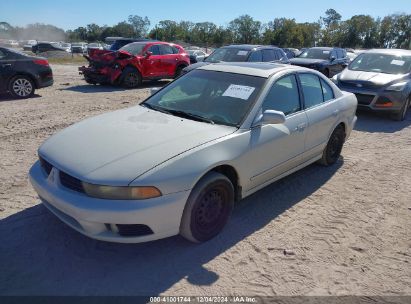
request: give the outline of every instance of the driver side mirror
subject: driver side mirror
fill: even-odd
[[[265,110],[260,116],[256,118],[252,125],[253,127],[257,126],[261,126],[269,124],[281,124],[285,122],[286,120],[285,114],[283,112],[274,110]]]
[[[145,54],[145,58],[150,58],[148,57],[152,56],[153,53],[150,51],[146,51]]]
[[[335,60],[336,58],[334,55],[330,57],[331,62]]]

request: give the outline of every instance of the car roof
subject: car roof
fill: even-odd
[[[234,45],[223,46],[222,48],[234,49],[238,49],[250,51],[254,49],[269,48],[279,49],[278,48],[277,46],[267,45],[260,45],[242,44],[232,44]]]
[[[336,49],[336,47],[311,47],[313,48],[308,48],[311,49],[325,50],[329,50]]]
[[[313,70],[297,66],[284,64],[264,62],[240,62],[234,63],[223,62],[206,65],[196,69],[203,70],[233,73],[248,75],[267,78],[276,73],[285,70],[305,70],[311,71]]]
[[[399,55],[411,55],[411,50],[399,49],[372,49],[365,52],[363,53],[378,53],[382,54]]]

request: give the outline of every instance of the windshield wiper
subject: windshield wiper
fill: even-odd
[[[153,110],[168,114],[170,114],[172,113],[168,110],[164,108],[157,106],[152,105],[147,103],[144,103],[140,105],[143,106]]]
[[[168,109],[152,105],[147,103],[144,103],[141,105],[150,109],[158,111],[164,113],[185,118],[193,119],[194,120],[214,124],[216,123],[212,120],[193,113],[186,112],[178,110]]]
[[[176,110],[167,109],[167,110],[169,113],[180,117],[192,119],[198,121],[205,122],[213,124],[215,124],[216,123],[212,120],[201,116],[193,113]]]

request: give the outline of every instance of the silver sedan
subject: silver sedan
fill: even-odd
[[[279,179],[315,162],[330,166],[338,160],[344,141],[348,138],[356,120],[357,100],[353,94],[340,91],[332,82],[317,71],[294,66],[264,63],[222,63],[205,66],[192,71],[172,82],[139,105],[84,120],[50,137],[38,150],[39,159],[30,170],[30,180],[45,206],[64,222],[81,233],[96,239],[115,242],[143,242],[180,234],[189,240],[196,242],[206,241],[217,235],[227,223],[235,203]]]

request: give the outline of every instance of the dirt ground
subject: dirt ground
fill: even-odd
[[[57,131],[87,117],[137,104],[148,96],[150,84],[135,90],[87,85],[78,74],[75,66],[54,65],[55,83],[53,87],[39,90],[35,98],[19,101],[0,95],[0,295],[233,295],[411,295],[411,112],[404,122],[394,122],[384,117],[361,113],[356,127],[343,150],[341,159],[335,166],[328,168],[312,165],[262,190],[239,203],[227,227],[221,235],[205,244],[195,245],[178,236],[146,244],[115,244],[96,241],[83,236],[65,225],[41,205],[27,178],[28,169],[37,159],[36,150],[45,139]]]

